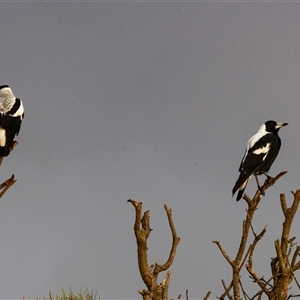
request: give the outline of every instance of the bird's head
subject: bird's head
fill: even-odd
[[[3,96],[9,97],[14,96],[11,89],[8,85],[4,85],[0,86],[0,95]]]
[[[279,123],[272,120],[267,121],[265,124],[263,124],[265,131],[273,133],[278,132],[280,128],[284,127],[285,126],[289,124],[287,123]]]

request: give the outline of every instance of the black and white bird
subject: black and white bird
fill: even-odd
[[[0,156],[4,157],[8,156],[15,145],[14,138],[19,133],[21,125],[24,115],[24,107],[22,102],[20,99],[16,98],[11,89],[8,85],[2,85],[0,88]]]
[[[266,172],[268,172],[271,166],[275,160],[279,152],[281,145],[281,140],[278,135],[279,129],[289,124],[287,123],[278,123],[274,121],[270,120],[265,123],[259,128],[258,132],[249,139],[245,153],[240,165],[239,170],[240,174],[238,179],[235,184],[232,191],[232,197],[239,188],[237,196],[237,201],[239,201],[243,195],[245,189],[248,182],[250,178],[254,175],[256,179],[259,190],[260,188],[258,181],[257,176],[263,174],[267,176]]]

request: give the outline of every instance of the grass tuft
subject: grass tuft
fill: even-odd
[[[97,292],[93,293],[93,291],[88,291],[86,288],[84,292],[82,292],[81,287],[78,294],[77,295],[73,293],[73,292],[70,286],[68,293],[64,289],[60,289],[62,290],[62,295],[54,295],[53,293],[49,292],[49,300],[100,300],[100,297],[97,298]],[[44,300],[48,300],[45,298],[41,299]]]

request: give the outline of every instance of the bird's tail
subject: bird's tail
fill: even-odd
[[[239,189],[239,191],[237,195],[236,201],[239,201],[242,197],[244,193],[244,191],[247,185],[249,179],[247,179]]]
[[[17,141],[13,141],[9,142],[8,140],[7,145],[3,146],[0,146],[0,157],[4,157],[8,156],[13,149],[18,145],[18,142]]]
[[[238,201],[242,198],[244,191],[251,176],[246,179],[242,177],[244,177],[242,173],[241,174],[236,183],[232,191],[232,197],[238,189],[239,189],[236,200]]]

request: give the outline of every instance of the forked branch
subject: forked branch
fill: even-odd
[[[264,291],[265,287],[265,283],[260,280],[253,269],[253,265],[252,260],[255,247],[258,242],[262,237],[266,230],[265,228],[257,237],[255,234],[255,239],[252,245],[247,247],[247,243],[250,229],[251,229],[253,217],[256,210],[259,204],[267,189],[276,183],[275,182],[288,172],[281,172],[275,178],[267,177],[264,183],[258,191],[257,191],[252,199],[248,196],[244,194],[243,198],[248,206],[246,212],[246,217],[243,223],[242,230],[242,234],[240,242],[236,256],[234,259],[230,258],[223,247],[219,241],[213,241],[218,247],[224,257],[231,266],[233,271],[232,277],[232,281],[230,286],[233,290],[234,300],[240,300],[240,271],[249,256],[247,267],[248,271],[252,277],[259,285]],[[220,297],[224,297],[225,295],[229,296],[230,290],[226,289],[225,294]]]
[[[277,239],[274,243],[277,256],[272,259],[271,266],[273,278],[273,287],[271,291],[271,297],[277,300],[279,296],[283,299],[291,298],[291,294],[288,298],[288,293],[289,285],[294,278],[297,285],[299,285],[294,273],[299,267],[299,261],[297,262],[298,257],[300,248],[297,246],[291,259],[291,255],[292,249],[295,244],[294,241],[295,238],[290,238],[290,232],[293,221],[300,203],[300,190],[295,191],[297,192],[292,192],[294,199],[292,204],[289,208],[287,205],[285,195],[283,194],[280,195],[280,199],[282,211],[283,211],[284,219],[282,230],[281,240]]]
[[[172,216],[172,210],[165,205],[164,206],[167,215],[172,236],[172,245],[168,259],[163,265],[155,263],[154,267],[148,265],[148,253],[147,240],[152,230],[150,227],[150,212],[146,211],[142,216],[142,202],[138,202],[132,199],[127,200],[134,206],[136,213],[134,226],[134,230],[137,242],[138,262],[139,270],[142,278],[148,290],[137,291],[142,295],[144,300],[168,300],[168,290],[171,274],[170,269],[167,273],[162,283],[157,283],[158,274],[169,269],[173,262],[176,254],[177,247],[179,243],[180,239],[177,234]]]

